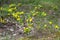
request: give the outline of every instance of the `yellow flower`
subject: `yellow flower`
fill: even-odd
[[[52,21],[50,21],[49,24],[52,24]]]
[[[45,23],[44,27],[46,28],[47,26]]]
[[[38,12],[32,14],[33,16],[37,15]]]
[[[30,22],[32,22],[32,20],[34,19],[30,18]]]
[[[29,33],[31,29],[32,28],[26,27],[24,27],[24,33]]]
[[[13,17],[17,18],[19,16],[17,14],[13,13],[13,15],[12,13]]]
[[[20,17],[16,19],[19,21],[20,19]]]
[[[48,25],[45,24],[44,26],[46,27]]]
[[[14,15],[14,17],[17,17],[19,15]]]
[[[59,27],[60,26],[56,25],[55,28],[58,29]]]
[[[12,12],[13,10],[12,9],[8,9],[8,12]]]
[[[29,28],[24,27],[24,29],[23,27],[24,31]]]

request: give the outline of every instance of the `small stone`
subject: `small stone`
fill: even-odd
[[[16,36],[18,34],[13,34],[13,36]]]
[[[14,31],[14,29],[10,29],[10,31]]]

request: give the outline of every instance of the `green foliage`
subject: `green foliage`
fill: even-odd
[[[59,29],[60,28],[60,26],[56,24],[58,24],[58,20],[57,19],[58,19],[58,17],[60,17],[60,14],[58,12],[60,9],[59,7],[60,5],[58,4],[58,1],[60,2],[59,0],[50,0],[48,1],[48,0],[17,0],[17,1],[16,0],[11,0],[12,3],[11,4],[3,4],[3,6],[0,7],[0,16],[6,17],[6,15],[8,15],[8,18],[11,14],[14,19],[22,25],[24,26],[24,21],[27,24],[27,28],[24,28],[24,33],[26,33],[26,34],[30,32],[32,28],[29,28],[29,27],[35,27],[35,24],[37,28],[39,28],[39,29],[44,29],[44,28],[47,28],[50,29],[50,30],[54,28],[54,29]],[[6,22],[0,18],[0,20],[1,22]],[[3,2],[2,0],[0,0],[0,2]],[[49,12],[49,10],[53,10]],[[60,30],[57,30],[60,31]],[[26,5],[28,5],[26,6]],[[31,8],[29,9],[29,8]],[[32,9],[30,10],[30,9]],[[6,0],[5,0],[6,1]],[[56,5],[55,4],[56,4]],[[57,4],[58,4],[58,5]],[[29,5],[30,5],[30,6]]]
[[[24,32],[25,34],[29,34],[31,30],[31,28],[24,28]]]

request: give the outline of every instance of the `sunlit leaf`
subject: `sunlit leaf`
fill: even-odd
[[[16,5],[16,4],[10,4],[9,7],[17,6]]]
[[[42,12],[41,14],[42,16],[46,16],[48,15],[44,12]]]
[[[13,10],[12,9],[8,9],[8,12],[12,12]]]
[[[18,3],[17,6],[21,6],[21,3]]]

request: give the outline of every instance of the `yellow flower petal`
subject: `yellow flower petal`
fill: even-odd
[[[30,23],[32,20],[32,18],[30,18]]]
[[[17,18],[17,20],[20,20],[20,18]]]
[[[58,24],[57,26],[56,24],[55,28],[59,28]]]
[[[12,9],[8,9],[9,12],[12,12]]]
[[[48,27],[47,26],[47,24],[44,24],[44,28]]]
[[[46,25],[45,23],[44,27],[48,26]]]
[[[49,24],[52,24],[52,21],[50,21]]]

